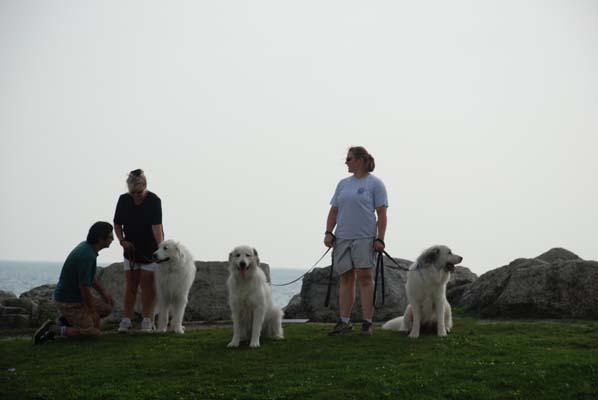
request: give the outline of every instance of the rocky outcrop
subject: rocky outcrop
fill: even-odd
[[[462,308],[483,318],[557,318],[580,319],[598,319],[598,262],[584,260],[567,250],[559,248],[555,248],[534,258],[528,259],[524,258],[516,259],[507,265],[484,274],[466,289],[460,302]]]
[[[205,262],[195,261],[197,273],[189,295],[189,301],[185,315],[185,320],[206,321],[230,320],[230,310],[228,306],[228,294],[226,286],[226,281],[228,277],[228,262]],[[14,294],[6,292],[0,292],[0,328],[33,327],[38,326],[46,320],[56,318],[58,313],[53,301],[53,292],[56,285],[50,284],[37,287],[23,294],[18,299]],[[105,290],[113,296],[115,307],[112,313],[102,321],[103,326],[117,323],[122,318],[123,295],[125,283],[125,277],[122,263],[115,263],[107,267],[103,268],[98,267],[96,276]],[[141,314],[141,293],[139,289],[135,308],[138,318]],[[259,265],[270,281],[270,270],[268,264]]]
[[[338,291],[339,281],[338,277],[333,276],[330,304],[328,308],[324,306],[328,283],[330,267],[315,269],[303,278],[301,293],[293,297],[285,309],[285,318],[307,318],[312,321],[333,322],[338,319]],[[384,321],[402,315],[407,305],[407,299],[405,291],[405,286],[407,275],[406,269],[410,266],[412,262],[404,259],[395,259],[400,267],[396,266],[390,259],[384,256],[385,276],[385,305],[381,305],[381,282],[378,283],[378,293],[376,303],[380,307],[376,309],[374,317],[377,321]],[[452,275],[447,288],[456,290],[472,282],[477,276],[465,267],[458,267]],[[359,290],[358,289],[351,319],[356,320],[361,319],[361,303]]]

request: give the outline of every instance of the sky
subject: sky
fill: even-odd
[[[478,275],[521,257],[534,257],[554,247],[564,247],[585,259],[598,260],[598,156],[598,2],[594,0],[468,1],[264,1],[49,1],[1,0],[0,7],[0,167],[1,206],[0,259],[62,261],[96,220],[112,221],[118,196],[126,191],[127,172],[135,168],[145,169],[149,189],[162,199],[165,236],[182,242],[199,261],[225,261],[234,245],[246,244],[256,247],[262,260],[275,268],[309,268],[325,250],[322,242],[329,202],[339,179],[349,176],[344,161],[349,146],[362,145],[376,158],[375,175],[384,181],[389,196],[387,250],[392,256],[414,260],[429,245],[446,244],[465,259],[462,264]],[[121,248],[116,243],[99,253],[99,263],[121,261]]]

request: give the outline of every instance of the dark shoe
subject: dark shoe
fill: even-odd
[[[361,329],[361,335],[364,336],[372,336],[373,332],[373,323],[367,321],[363,321]]]
[[[57,325],[60,326],[70,327],[71,326],[67,320],[64,316],[60,315],[57,320]]]
[[[347,323],[345,323],[339,320],[339,321],[335,326],[332,331],[327,334],[330,336],[334,336],[343,334],[351,331],[353,326],[351,322]]]
[[[42,344],[47,341],[54,338],[54,333],[50,331],[52,326],[56,325],[54,321],[48,320],[37,330],[33,336],[33,345],[38,345]]]

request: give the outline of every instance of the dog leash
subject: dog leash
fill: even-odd
[[[281,284],[277,284],[271,283],[272,286],[279,286],[277,287],[285,286],[289,285],[298,281],[304,277],[314,269],[318,264],[328,253],[331,249],[332,248],[328,248],[324,253],[309,270],[302,275],[295,279],[289,282]]]
[[[378,309],[384,306],[385,302],[385,286],[384,271],[383,252],[378,252],[378,255],[376,265],[376,270],[374,282],[373,304],[375,309]],[[379,274],[381,277],[382,305],[378,306],[376,304],[376,297],[378,282],[378,278]]]

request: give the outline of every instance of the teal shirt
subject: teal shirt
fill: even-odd
[[[97,265],[96,263],[98,254],[89,242],[84,241],[75,247],[68,256],[62,268],[59,280],[54,292],[54,299],[61,302],[78,303],[83,302],[79,286],[82,285],[92,287],[94,282]]]

